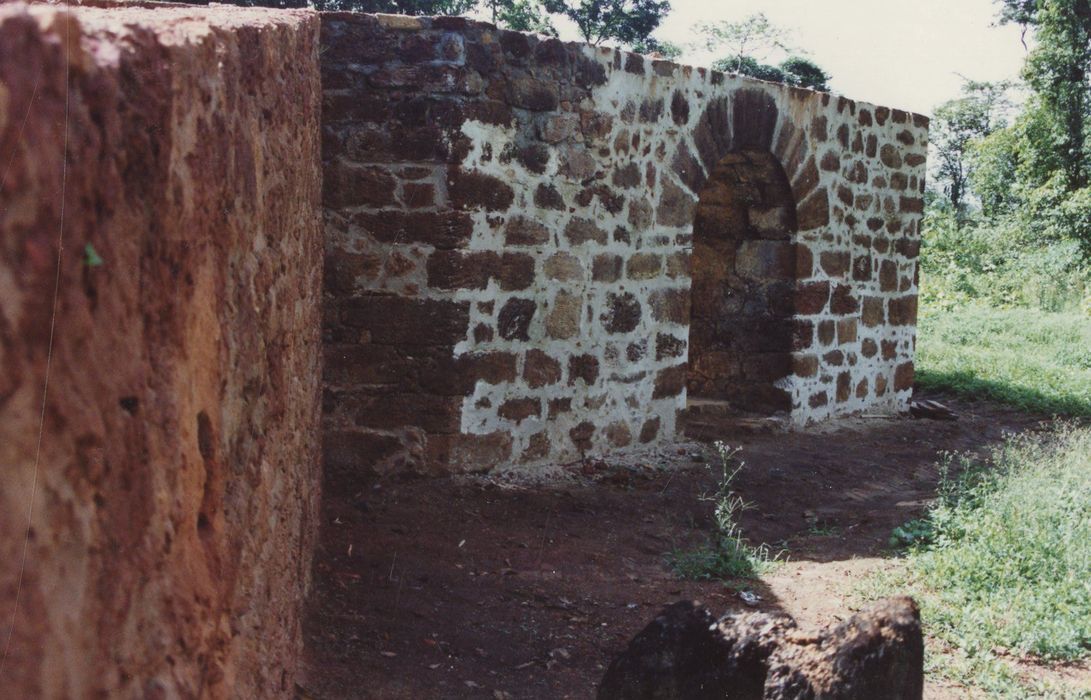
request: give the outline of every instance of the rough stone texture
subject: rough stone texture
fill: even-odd
[[[451,470],[488,468],[498,451],[460,451],[470,462],[434,461],[430,442],[487,440],[510,434],[513,453],[533,462],[569,460],[619,449],[626,433],[644,442],[674,437],[689,397],[723,404],[742,413],[782,414],[798,425],[860,410],[895,411],[905,407],[910,391],[915,323],[916,268],[927,143],[926,118],[871,119],[885,110],[839,97],[639,57],[620,51],[501,31],[480,21],[323,14],[323,157],[326,176],[326,336],[329,355],[345,358],[345,372],[327,374],[326,437],[341,446],[357,441],[368,449],[338,449],[337,468]],[[460,359],[486,351],[516,356],[515,379],[492,382]],[[563,368],[560,380],[545,382],[526,366],[531,351],[549,354]],[[530,397],[568,409],[525,415],[502,407]],[[425,380],[433,368],[464,373],[441,388]],[[362,406],[404,406],[406,410],[369,413]],[[593,358],[598,372],[572,376]],[[892,353],[863,352],[882,343]],[[390,415],[412,416],[397,425]]]
[[[30,538],[9,656],[3,666],[4,696],[25,698],[292,697],[300,633],[298,608],[307,588],[318,511],[320,219],[318,28],[314,13],[222,8],[106,9],[0,4],[0,421],[0,640],[6,640],[17,590],[30,505]],[[37,453],[46,365],[50,370],[40,449]],[[58,277],[58,235],[64,243]],[[54,284],[59,290],[52,326]]]
[[[920,700],[923,692],[923,639],[918,608],[909,598],[893,598],[813,636],[799,631],[790,617],[755,613],[735,615],[716,620],[708,610],[692,602],[679,602],[668,607],[630,642],[628,648],[611,662],[599,688],[598,697],[603,700],[655,699],[660,700],[794,700],[801,698],[836,700]]]

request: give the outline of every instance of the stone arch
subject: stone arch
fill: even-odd
[[[809,152],[804,126],[784,117],[773,96],[761,89],[747,88],[709,103],[695,124],[693,143],[698,156],[675,161],[676,171],[698,197],[694,215],[691,308],[687,386],[693,416],[703,404],[715,414],[758,415],[788,414],[795,408],[789,383],[793,370],[793,352],[810,340],[797,338],[801,326],[796,322],[797,282],[811,275],[809,250],[798,239],[798,232],[825,226],[829,220],[827,191],[819,186],[818,170]]]
[[[798,273],[795,237],[797,226],[795,200],[785,172],[774,155],[767,150],[747,148],[728,153],[713,167],[699,195],[694,221],[691,308],[687,386],[690,399],[726,403],[732,412],[765,415],[790,412],[793,398],[781,380],[791,375],[795,310],[794,299]]]

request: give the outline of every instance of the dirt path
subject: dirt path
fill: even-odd
[[[301,695],[310,698],[590,698],[609,659],[666,604],[682,599],[699,599],[717,613],[745,607],[736,591],[719,583],[680,580],[664,563],[667,553],[704,542],[710,527],[710,505],[698,498],[715,484],[706,466],[715,455],[709,446],[678,444],[641,460],[572,468],[566,479],[546,485],[501,478],[422,479],[326,483],[323,531],[307,628],[307,667]],[[995,406],[943,399],[962,415],[958,422],[899,419],[855,419],[811,433],[757,435],[733,439],[747,465],[735,480],[739,491],[752,505],[741,519],[747,537],[786,550],[789,561],[750,588],[761,596],[760,609],[786,611],[804,625],[819,625],[849,614],[849,595],[859,580],[884,560],[890,530],[917,515],[934,492],[938,477],[936,461],[941,452],[983,449],[1007,433],[1041,428],[1039,419]],[[930,698],[962,697],[958,690],[930,684]]]

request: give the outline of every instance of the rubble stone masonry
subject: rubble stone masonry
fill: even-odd
[[[893,411],[905,406],[912,385],[919,239],[928,119],[907,112],[630,54],[507,31],[464,19],[325,14],[322,20],[323,157],[326,242],[325,295],[325,457],[328,469],[473,470],[508,463],[562,462],[674,437],[686,408],[714,403],[740,416],[782,416],[798,425],[862,409]]]

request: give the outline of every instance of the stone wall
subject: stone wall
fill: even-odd
[[[904,406],[912,384],[919,224],[923,205],[927,120],[918,115],[625,53],[505,31],[462,19],[326,14],[322,26],[324,204],[326,221],[326,458],[329,469],[478,469],[508,462],[566,461],[675,436],[683,409],[711,403],[739,416],[780,414],[798,424],[864,409],[894,411]]]
[[[292,697],[301,599],[308,586],[318,496],[320,227],[318,20],[313,13],[222,8],[100,9],[0,4],[0,466],[0,673],[6,698]],[[32,509],[25,570],[21,570],[28,513]],[[64,239],[58,277],[58,234]]]

